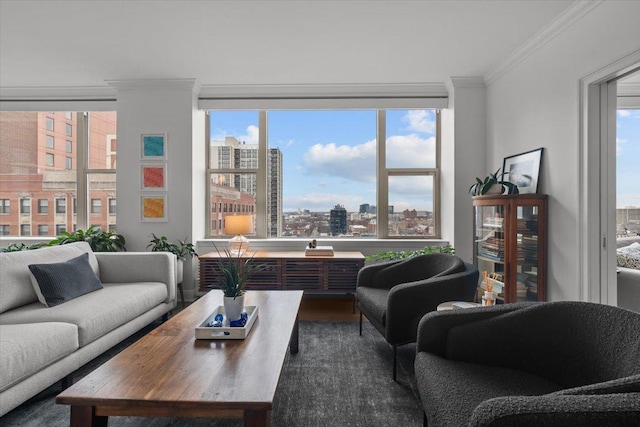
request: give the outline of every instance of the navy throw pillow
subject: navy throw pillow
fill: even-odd
[[[83,253],[82,255],[64,262],[57,263],[37,264],[27,265],[36,281],[41,294],[44,298],[48,307],[56,306],[80,296],[102,288],[102,284],[90,266],[87,253]]]

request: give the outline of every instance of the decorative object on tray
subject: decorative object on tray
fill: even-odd
[[[543,148],[537,149],[504,158],[503,163],[503,170],[508,182],[515,185],[519,188],[519,192],[523,194],[533,194],[538,193],[539,185],[539,174]]]
[[[255,273],[266,268],[261,264],[254,264],[253,256],[245,260],[242,257],[242,245],[239,245],[239,251],[233,253],[228,249],[224,249],[224,256],[216,249],[220,255],[217,261],[217,268],[220,275],[219,285],[224,294],[224,300],[225,312],[229,314],[229,318],[233,321],[239,319],[244,305],[244,295],[247,283]]]
[[[305,256],[334,256],[334,251],[332,246],[317,246],[316,240],[314,239],[305,250]]]
[[[504,172],[499,175],[500,167],[496,172],[489,175],[482,180],[478,177],[476,177],[476,182],[469,189],[469,193],[475,196],[503,194],[518,194],[519,190],[517,185],[508,181],[505,181],[501,179],[506,173]]]
[[[218,306],[208,318],[195,328],[195,339],[243,339],[247,337],[258,315],[258,306],[249,306],[243,307],[240,317],[234,321],[230,321],[224,306]]]

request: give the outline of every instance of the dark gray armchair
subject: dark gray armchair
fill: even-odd
[[[416,379],[425,414],[425,426],[436,427],[578,426],[583,427],[640,426],[640,313],[601,304],[567,301],[546,303],[518,303],[426,314],[419,325],[415,366]]]
[[[366,317],[393,347],[394,358],[393,363],[393,379],[396,379],[397,346],[416,341],[418,323],[424,314],[436,310],[440,303],[448,301],[474,301],[478,278],[478,268],[453,255],[436,253],[416,256],[408,259],[370,265],[361,269],[357,279],[356,298],[360,313],[360,336],[362,332],[362,315]]]

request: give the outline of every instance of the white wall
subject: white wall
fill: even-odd
[[[581,300],[579,277],[579,243],[578,239],[579,201],[579,83],[580,79],[640,48],[640,1],[607,1],[601,3],[581,19],[523,60],[487,88],[487,167],[501,164],[504,157],[544,146],[541,176],[541,192],[549,194],[548,253],[548,300]]]
[[[204,130],[203,113],[196,111],[197,101],[193,80],[133,80],[110,82],[117,90],[118,163],[117,190],[117,210],[118,232],[126,237],[128,251],[145,251],[153,233],[166,236],[173,242],[187,238],[192,242],[203,235],[204,220],[204,183],[203,174]],[[141,152],[140,143],[142,133],[167,133],[167,186],[168,222],[140,222],[140,176]],[[188,259],[185,265],[183,286],[187,300],[193,293],[195,272]]]
[[[467,192],[477,176],[485,177],[488,173],[485,167],[486,161],[486,113],[486,90],[482,77],[452,77],[448,85],[449,93],[449,108],[443,112],[442,129],[442,178],[441,182],[442,202],[442,220],[443,238],[448,239],[456,250],[456,254],[469,263],[473,262],[473,219],[472,196]]]

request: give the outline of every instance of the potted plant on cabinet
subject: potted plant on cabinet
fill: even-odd
[[[476,181],[469,189],[469,193],[475,196],[506,194],[518,194],[519,192],[517,186],[513,183],[500,179],[506,174],[504,173],[500,174],[500,178],[498,178],[500,167],[496,172],[489,175],[482,180],[478,177],[476,177]]]
[[[217,272],[219,279],[219,286],[224,295],[224,305],[226,316],[229,321],[234,321],[240,319],[244,306],[244,297],[247,283],[255,273],[266,268],[261,264],[255,264],[252,256],[244,261],[242,258],[242,251],[237,251],[235,256],[229,249],[224,249],[222,254],[216,247],[219,255],[217,266]]]
[[[196,252],[192,243],[187,242],[187,238],[180,240],[176,243],[170,242],[166,236],[157,237],[153,232],[151,242],[147,245],[147,249],[151,249],[151,251],[162,252],[170,252],[176,255],[177,263],[176,267],[177,275],[177,283],[180,284],[183,280],[184,262],[187,256],[198,257]]]

